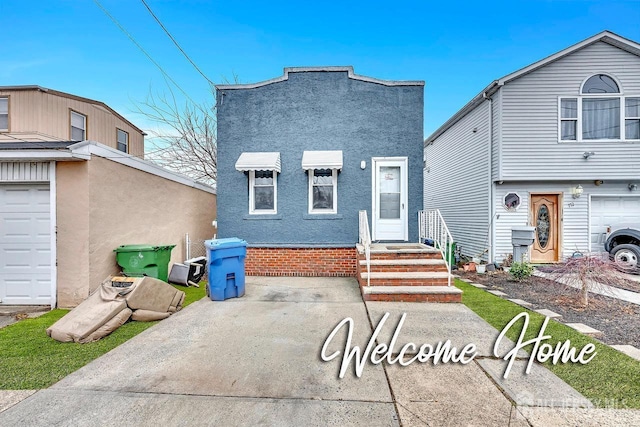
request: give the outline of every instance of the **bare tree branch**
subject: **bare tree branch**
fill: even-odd
[[[149,131],[151,137],[147,139],[147,150],[145,155],[147,159],[168,169],[173,170],[215,187],[217,179],[217,150],[215,105],[202,104],[197,105],[188,100],[182,107],[178,102],[172,89],[167,83],[167,91],[163,93],[155,93],[150,89],[146,99],[136,105],[134,112],[142,115],[159,126],[158,130]]]

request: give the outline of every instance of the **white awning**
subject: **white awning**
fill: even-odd
[[[281,170],[280,152],[243,152],[238,159],[235,165],[236,170],[240,171],[263,170],[275,171],[280,174]]]
[[[343,153],[340,149],[335,151],[303,151],[302,166],[303,170],[320,169],[336,169],[341,170],[343,165]]]

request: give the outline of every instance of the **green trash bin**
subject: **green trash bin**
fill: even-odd
[[[452,268],[456,265],[456,257],[455,257],[457,246],[457,242],[450,242],[452,243],[447,243],[447,246],[444,252],[445,257],[445,261],[447,261]],[[436,244],[435,247],[440,250],[440,245]]]
[[[166,282],[168,278],[168,267],[171,255],[171,252],[175,245],[122,245],[115,249],[117,263],[122,269],[123,273],[129,276],[147,276],[159,279]]]

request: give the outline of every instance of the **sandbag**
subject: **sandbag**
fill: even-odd
[[[137,321],[147,322],[152,321],[162,320],[169,317],[173,313],[169,312],[159,312],[148,310],[144,310],[140,309],[134,311],[131,318],[132,320]]]

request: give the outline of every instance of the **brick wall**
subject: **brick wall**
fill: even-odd
[[[245,275],[278,276],[316,276],[351,277],[356,276],[356,248],[264,248],[248,247],[245,262]]]

